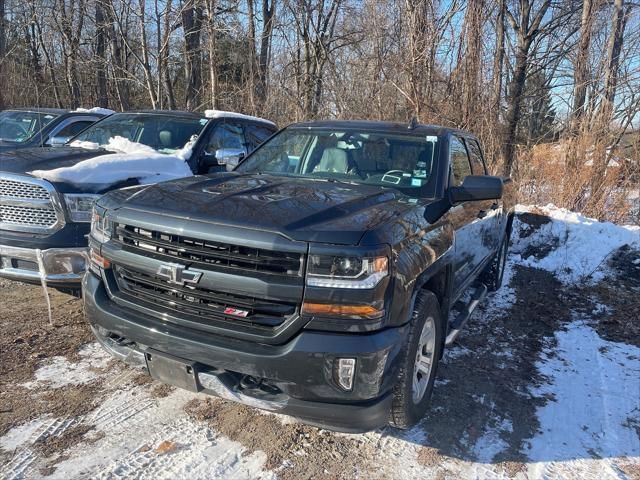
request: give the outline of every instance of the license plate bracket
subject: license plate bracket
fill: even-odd
[[[189,361],[150,349],[145,352],[146,364],[151,377],[162,382],[184,389],[194,392],[199,392],[195,362]]]

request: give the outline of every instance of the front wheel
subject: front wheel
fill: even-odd
[[[399,377],[394,390],[390,424],[398,428],[405,429],[409,428],[418,422],[424,415],[428,408],[432,392],[442,347],[442,338],[443,334],[438,300],[432,292],[422,289],[417,295],[411,321],[407,345],[402,356]]]

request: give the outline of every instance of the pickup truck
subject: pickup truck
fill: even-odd
[[[242,157],[277,130],[271,121],[229,112],[211,111],[206,114],[172,111],[142,111],[113,114],[93,124],[64,146],[32,148],[0,153],[0,277],[31,283],[43,283],[66,292],[76,294],[80,292],[80,280],[86,269],[92,203],[104,193],[117,188],[226,169],[228,165],[237,164]]]
[[[64,143],[81,132],[96,121],[113,112],[105,109],[86,109],[68,110],[52,108],[25,108],[0,111],[0,152],[28,148],[59,145]]]
[[[114,357],[146,369],[153,379],[299,418],[308,423],[340,431],[363,432],[389,423],[402,429],[412,426],[426,413],[442,349],[453,342],[487,292],[501,287],[513,215],[513,186],[509,179],[489,176],[478,139],[466,132],[438,126],[362,121],[323,121],[290,125],[273,136],[231,171],[109,192],[95,204],[90,241],[90,271],[83,280],[84,310],[95,336]]]

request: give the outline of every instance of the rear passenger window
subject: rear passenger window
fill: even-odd
[[[264,127],[251,124],[248,124],[245,128],[246,135],[247,141],[251,149],[254,149],[262,143],[272,135],[273,132],[274,131]]]
[[[482,156],[478,141],[470,139],[466,139],[465,141],[470,157],[472,170],[474,175],[486,175],[486,171],[482,160]]]
[[[471,171],[467,151],[462,141],[456,137],[451,137],[450,148],[452,171],[452,186],[460,186],[466,176],[471,175]]]

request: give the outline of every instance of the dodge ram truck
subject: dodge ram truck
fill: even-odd
[[[324,121],[294,124],[278,132],[247,157],[232,171],[113,191],[101,198],[94,207],[90,244],[90,268],[82,283],[85,314],[97,339],[115,357],[144,369],[155,379],[196,392],[201,392],[299,418],[310,424],[347,432],[366,431],[387,424],[408,429],[426,413],[443,348],[452,343],[486,294],[501,287],[512,221],[514,193],[511,179],[489,176],[479,141],[470,133],[437,126],[363,121]]]
[[[95,123],[62,146],[23,149],[0,154],[0,277],[31,283],[42,283],[66,292],[77,294],[80,290],[80,280],[85,271],[92,204],[103,193],[118,188],[165,179],[223,170],[237,162],[278,129],[271,121],[229,112],[211,111],[206,115],[188,112],[166,111],[145,111],[113,114]]]

